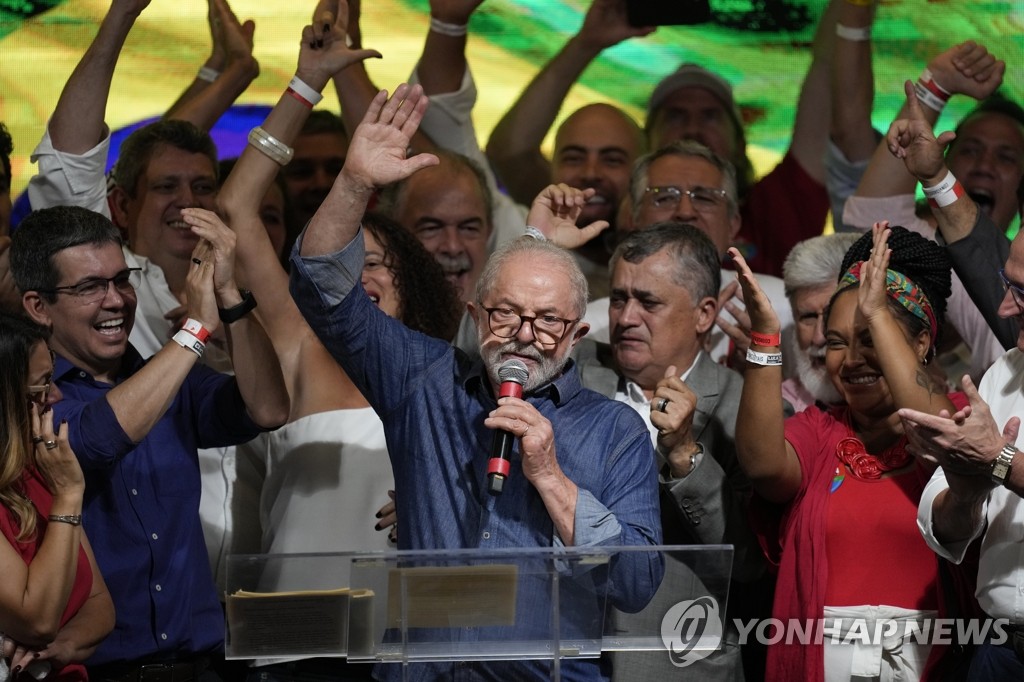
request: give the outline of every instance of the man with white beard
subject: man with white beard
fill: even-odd
[[[835,291],[842,261],[847,250],[859,238],[858,234],[844,233],[818,236],[798,243],[788,255],[783,264],[783,278],[786,295],[790,302],[794,323],[792,333],[784,334],[785,357],[794,359],[795,369],[792,377],[782,383],[783,397],[796,413],[818,402],[829,404],[840,402],[841,398],[828,376],[825,366],[826,341],[824,333],[824,315],[830,299]]]

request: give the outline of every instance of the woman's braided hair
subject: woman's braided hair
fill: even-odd
[[[944,248],[937,243],[901,226],[891,226],[888,247],[892,250],[888,268],[902,274],[921,288],[931,304],[940,333],[943,326],[947,300],[951,292],[951,262]],[[856,262],[869,260],[873,244],[873,234],[869,231],[854,243],[843,258],[839,278]],[[913,334],[928,330],[928,324],[890,298],[889,307]],[[938,339],[932,339],[933,348],[937,345]],[[833,302],[838,292],[832,296]]]

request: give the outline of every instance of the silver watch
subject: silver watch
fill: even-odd
[[[990,475],[992,480],[999,485],[1005,485],[1009,477],[1014,456],[1017,450],[1013,444],[1007,444],[995,459],[992,464]]]

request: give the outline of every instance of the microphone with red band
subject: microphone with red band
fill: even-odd
[[[510,471],[510,455],[515,436],[510,432],[503,429],[497,429],[494,433],[491,450],[491,457],[488,463],[488,490],[493,495],[498,495],[502,492],[504,482]],[[523,398],[523,387],[528,379],[528,370],[525,364],[519,360],[511,359],[503,363],[498,370],[498,377],[500,382],[499,397],[508,397]]]

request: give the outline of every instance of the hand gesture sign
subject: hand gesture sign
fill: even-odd
[[[572,249],[588,242],[599,234],[609,226],[608,221],[597,221],[581,228],[576,227],[576,222],[586,203],[597,191],[591,187],[585,190],[572,188],[565,184],[548,185],[535,199],[527,218],[527,224],[540,230],[550,241],[565,249]]]
[[[373,57],[380,58],[381,54],[375,50],[350,48],[348,39],[349,21],[349,8],[346,0],[320,0],[314,13],[312,24],[303,29],[297,72],[298,77],[319,92],[333,76],[352,64]]]
[[[905,84],[908,117],[896,120],[892,123],[886,135],[888,149],[895,157],[903,160],[909,173],[923,182],[933,184],[943,179],[947,171],[945,164],[944,151],[946,147],[955,137],[955,133],[951,131],[944,132],[936,138],[917,97],[912,82],[908,80]]]

